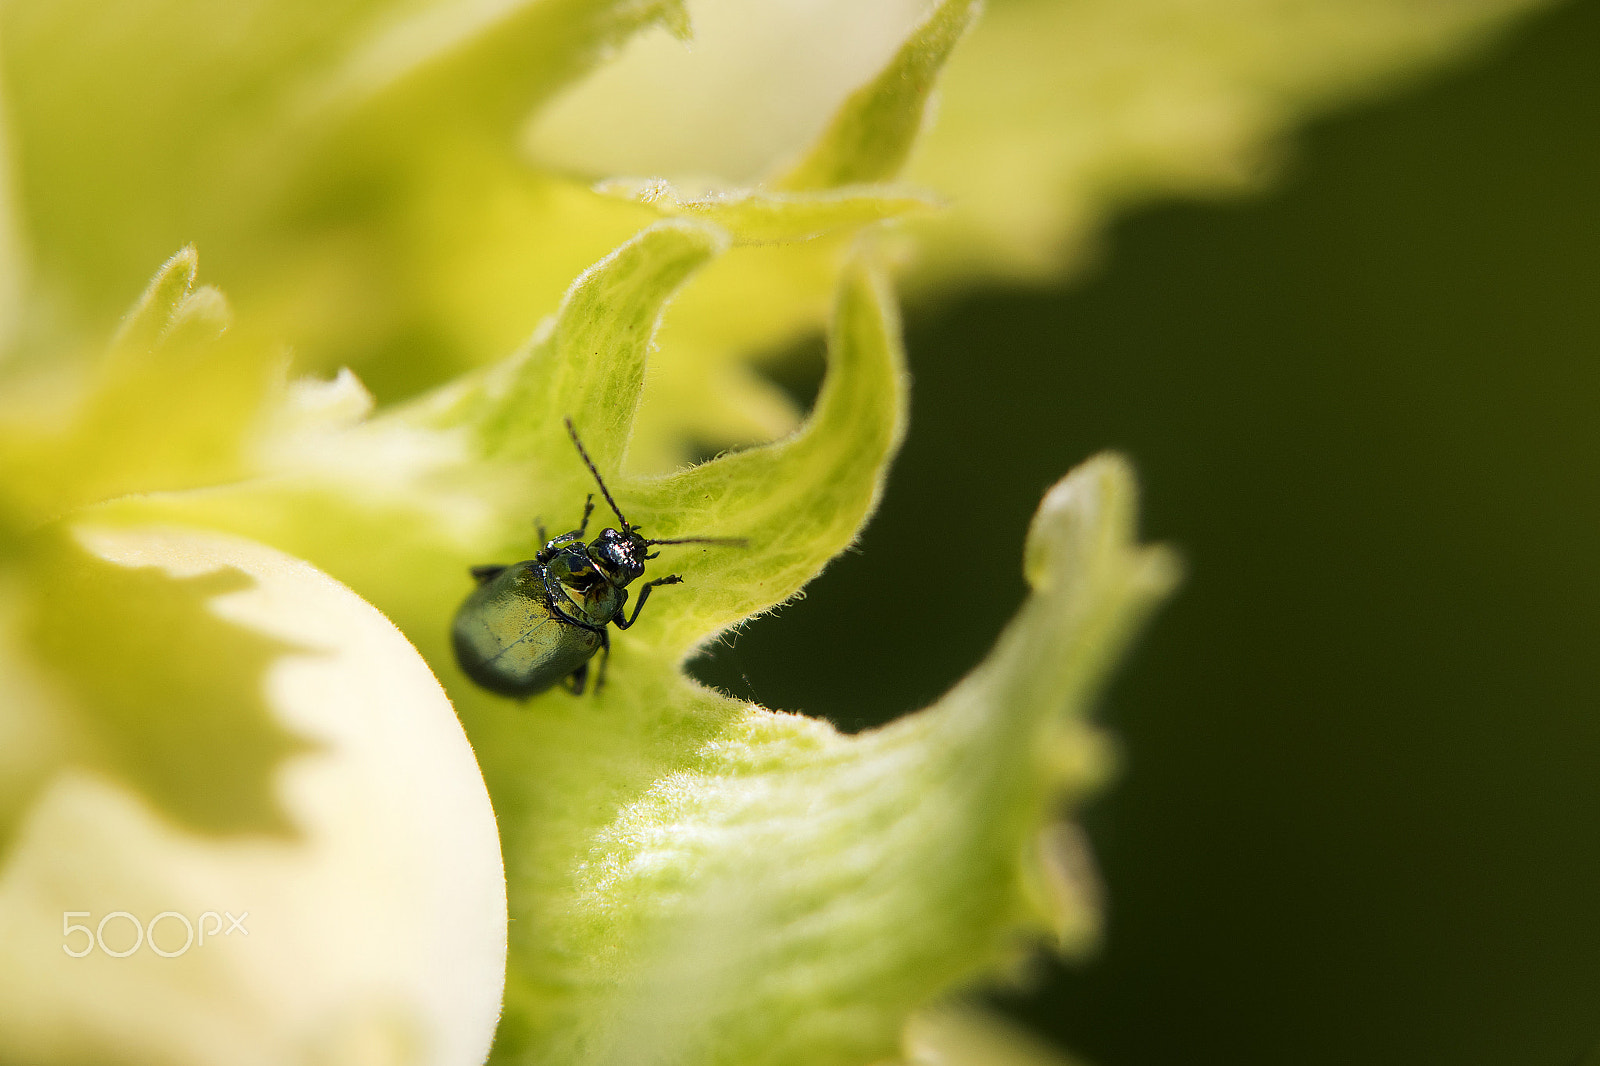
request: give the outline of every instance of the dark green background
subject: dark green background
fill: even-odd
[[[1051,966],[1043,990],[1005,1005],[1103,1066],[1458,1066],[1574,1063],[1600,1040],[1600,2],[1561,7],[1522,26],[1483,57],[1303,133],[1277,191],[1244,202],[1152,208],[1113,227],[1098,271],[1058,291],[988,293],[908,318],[907,340],[915,378],[911,431],[880,512],[860,544],[779,617],[760,622],[699,672],[734,692],[860,727],[927,702],[977,660],[1024,594],[1020,577],[996,583],[995,557],[1019,560],[1024,526],[1044,487],[1096,449],[1124,449],[1141,471],[1147,535],[1180,546],[1191,576],[1125,666],[1100,715],[1121,739],[1127,771],[1086,815],[1111,898],[1105,950],[1083,967]],[[985,574],[958,603],[934,576],[970,564]]]

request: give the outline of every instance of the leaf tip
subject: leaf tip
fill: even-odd
[[[685,3],[680,0],[670,0],[662,6],[658,17],[659,23],[672,37],[687,44],[693,40],[692,19]]]
[[[152,346],[166,330],[177,310],[191,293],[198,275],[198,251],[193,243],[184,246],[162,264],[121,323],[114,338],[113,348],[137,349]]]
[[[1094,456],[1057,482],[1046,494],[1030,526],[1026,542],[1024,570],[1030,586],[1041,591],[1052,590],[1058,576],[1087,571],[1074,564],[1123,548],[1129,552],[1129,582],[1154,601],[1170,593],[1182,577],[1182,567],[1176,551],[1161,545],[1135,546],[1138,493],[1132,463],[1120,454],[1107,452]]]

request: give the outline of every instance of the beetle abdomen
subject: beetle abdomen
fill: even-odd
[[[472,591],[452,622],[452,639],[458,663],[472,680],[495,693],[525,698],[545,691],[583,665],[602,644],[602,636],[594,630],[577,625],[554,614],[547,603],[537,562],[518,563]]]

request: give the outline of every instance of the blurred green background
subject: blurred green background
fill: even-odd
[[[1082,966],[1051,964],[1037,993],[1001,998],[1006,1008],[1102,1066],[1573,1065],[1600,1044],[1600,7],[1590,0],[1532,19],[1481,58],[1303,133],[1274,192],[1242,202],[1157,207],[1114,227],[1097,270],[1059,290],[988,293],[908,316],[907,339],[915,377],[911,431],[880,512],[858,547],[812,586],[809,596],[699,664],[697,673],[734,693],[861,728],[928,702],[976,661],[1020,600],[1022,531],[1045,486],[1089,454],[1109,446],[1132,454],[1142,475],[1146,535],[1181,547],[1191,575],[1122,671],[1099,716],[1120,739],[1126,769],[1086,815],[1111,900],[1104,950]],[[803,392],[810,364],[802,358],[789,377]]]

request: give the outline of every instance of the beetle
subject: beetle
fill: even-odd
[[[650,547],[690,543],[743,544],[739,539],[701,537],[648,540],[623,516],[568,417],[565,421],[568,434],[622,528],[604,528],[590,543],[583,542],[594,507],[594,493],[588,495],[579,527],[549,540],[541,522],[537,530],[543,546],[532,559],[508,565],[475,566],[469,571],[476,583],[452,621],[452,642],[459,667],[478,685],[497,694],[528,699],[560,683],[575,696],[584,694],[590,661],[598,651],[602,656],[594,687],[597,693],[603,685],[610,651],[608,623],[624,631],[632,626],[655,587],[680,583],[683,577],[674,574],[643,583],[630,615],[624,617],[629,584],[643,576],[646,561],[659,556]]]

